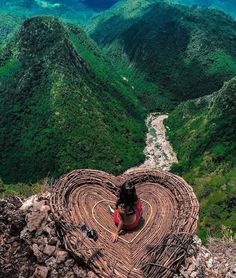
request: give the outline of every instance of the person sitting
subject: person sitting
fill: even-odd
[[[142,213],[142,202],[137,196],[135,187],[131,184],[126,183],[122,185],[122,186],[119,193],[119,197],[117,200],[116,204],[116,208],[114,212],[114,222],[117,227],[117,231],[116,232],[112,234],[113,242],[117,241],[120,234],[121,234],[122,230],[133,230],[138,226]]]

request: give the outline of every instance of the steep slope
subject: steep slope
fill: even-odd
[[[176,108],[170,115],[166,123],[170,130],[168,133],[169,138],[178,156],[179,164],[172,167],[174,172],[181,174],[194,188],[201,202],[202,209],[201,216],[200,229],[202,233],[211,232],[219,235],[222,223],[236,231],[236,160],[235,156],[236,150],[236,78],[233,79],[224,84],[223,88],[211,95],[183,103]]]
[[[126,61],[130,66],[134,66],[139,72],[146,74],[146,80],[158,84],[159,92],[168,96],[174,101],[180,101],[208,94],[220,88],[225,80],[232,78],[236,73],[236,22],[223,13],[213,10],[206,10],[195,8],[190,8],[179,5],[171,5],[163,3],[155,3],[155,0],[145,1],[136,0],[132,1],[126,1],[121,5],[95,18],[91,23],[88,29],[93,39],[111,55],[115,61],[122,59]]]
[[[91,40],[89,40],[83,31],[72,25],[67,25],[52,17],[36,17],[26,20],[12,42],[1,50],[0,65],[0,111],[1,115],[0,124],[0,175],[6,182],[35,181],[42,177],[61,174],[77,168],[96,168],[105,170],[116,174],[140,162],[143,158],[143,150],[145,142],[144,110],[140,107],[139,102],[133,94],[132,88],[116,73]]]

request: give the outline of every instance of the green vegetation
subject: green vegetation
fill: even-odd
[[[185,6],[163,3],[157,3],[158,1],[147,1],[136,0],[132,1],[125,1],[116,8],[108,11],[94,18],[89,25],[88,30],[93,38],[105,51],[113,60],[116,64],[120,61],[127,66],[134,67],[137,72],[141,73],[145,76],[145,80],[158,86],[158,90],[155,95],[159,98],[165,96],[169,103],[173,105],[181,101],[194,98],[208,94],[216,90],[220,89],[224,82],[230,79],[236,75],[236,21],[220,11],[194,8],[189,8]]]
[[[169,100],[168,95],[162,95],[156,83],[148,81],[144,73],[139,72],[132,66],[128,67],[123,63],[120,64],[114,64],[115,69],[126,82],[126,83],[130,85],[133,91],[141,103],[144,108],[149,112],[155,112],[157,111],[162,112],[171,109],[172,105]]]
[[[40,183],[30,184],[19,183],[15,184],[4,184],[1,179],[0,182],[0,199],[6,198],[7,197],[13,195],[17,196],[21,198],[28,198],[33,195],[40,193],[46,188],[46,181]]]
[[[235,234],[236,230],[236,157],[235,159],[236,148],[236,77],[224,84],[223,88],[211,96],[207,96],[180,104],[170,115],[166,123],[170,128],[168,135],[171,142],[178,156],[179,163],[172,167],[172,171],[184,177],[193,187],[201,203],[201,209],[199,231],[199,235],[204,238],[209,234],[215,236],[222,236],[221,231],[221,226],[223,225],[232,229]]]
[[[200,7],[207,8],[218,9],[227,13],[234,17],[236,17],[236,2],[233,0],[226,0],[228,1],[222,0],[171,0],[172,3],[179,3],[179,4],[192,6],[193,8],[198,6]]]
[[[11,59],[7,61],[0,69],[0,80],[5,81],[6,81],[6,79],[11,77],[11,73],[15,71],[17,69],[18,65],[17,61],[15,59]]]
[[[235,61],[231,59],[231,57],[222,51],[218,51],[220,52],[214,52],[210,54],[209,55],[209,59],[213,62],[208,69],[208,73],[214,75],[215,75],[220,71],[225,71],[226,74],[230,74],[230,72],[236,72],[236,63]]]
[[[85,34],[82,30],[72,25],[67,25],[52,17],[34,17],[25,22],[10,44],[3,48],[0,60],[1,81],[0,86],[0,111],[2,116],[0,122],[1,129],[0,140],[0,175],[5,183],[26,182],[35,182],[47,176],[57,176],[77,168],[95,168],[118,174],[130,167],[139,163],[144,159],[143,152],[145,144],[145,131],[144,118],[146,113],[129,84],[118,75],[110,64],[95,45]]]

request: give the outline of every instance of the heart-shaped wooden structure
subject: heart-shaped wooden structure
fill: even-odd
[[[76,170],[64,176],[54,185],[50,200],[51,208],[56,220],[60,227],[65,245],[68,251],[88,265],[100,277],[156,277],[172,277],[177,270],[187,254],[187,250],[197,226],[199,204],[191,187],[181,178],[173,174],[157,170],[143,169],[134,170],[120,176],[116,177],[101,171],[84,169],[86,170]],[[113,219],[113,215],[109,212],[108,205],[114,206],[120,186],[127,181],[135,185],[138,196],[143,200],[143,218],[138,228],[134,231],[123,234],[116,243],[112,242],[111,235],[116,229]],[[98,231],[98,241],[88,238],[80,229],[80,224],[86,224],[89,228]]]

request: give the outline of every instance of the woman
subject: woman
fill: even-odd
[[[114,233],[113,234],[113,242],[116,242],[122,230],[132,230],[136,228],[138,226],[142,211],[142,202],[137,196],[135,187],[130,184],[126,183],[122,185],[119,195],[119,197],[116,203],[116,208],[114,212],[114,221],[116,226],[118,227],[116,232]]]

